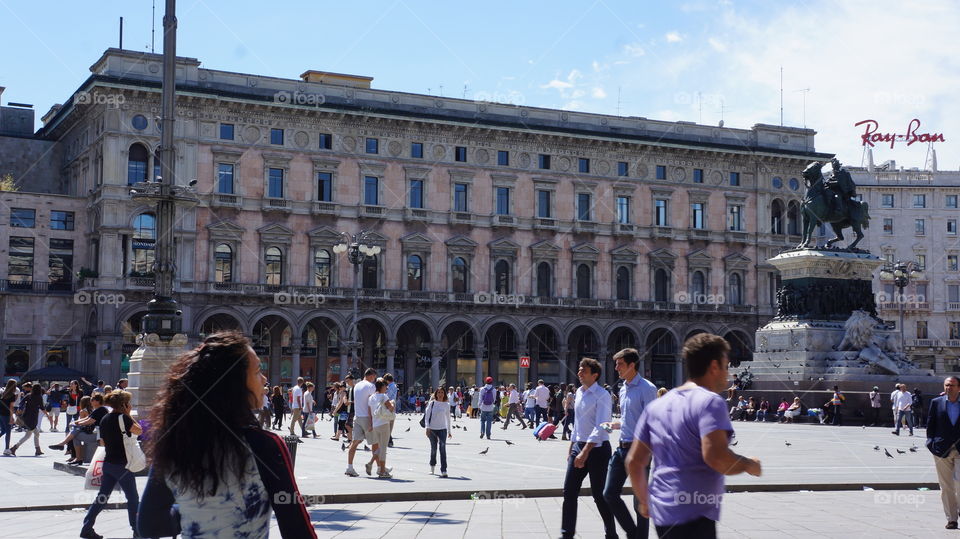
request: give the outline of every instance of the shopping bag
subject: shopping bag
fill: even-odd
[[[140,472],[146,468],[146,460],[144,452],[140,446],[136,436],[133,436],[131,432],[123,430],[123,417],[120,417],[118,425],[123,443],[127,463],[125,468],[134,473]]]
[[[305,425],[305,430],[313,430],[315,426],[317,419],[317,414],[312,412],[308,416]]]
[[[468,406],[466,412],[467,416],[472,416],[473,407],[472,406]]]
[[[85,475],[84,489],[89,490],[99,490],[102,482],[103,472],[103,462],[105,458],[105,446],[99,446],[95,452]]]

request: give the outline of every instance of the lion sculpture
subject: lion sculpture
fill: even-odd
[[[900,370],[897,363],[890,355],[897,356],[895,342],[891,343],[889,338],[880,335],[876,335],[874,329],[876,322],[870,314],[861,310],[854,310],[849,319],[844,323],[845,334],[840,344],[835,349],[839,351],[859,351],[859,358],[891,374],[899,374]]]

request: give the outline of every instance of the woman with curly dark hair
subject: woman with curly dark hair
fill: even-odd
[[[253,412],[261,406],[266,379],[260,372],[260,363],[247,338],[238,332],[227,331],[210,335],[195,349],[181,356],[171,368],[167,381],[152,411],[148,455],[152,460],[152,468],[142,499],[138,522],[139,535],[147,537],[170,536],[180,532],[185,537],[268,537],[272,507],[283,537],[316,538],[313,527],[295,482],[292,463],[285,444],[278,436],[261,428]],[[179,520],[171,519],[171,507],[178,504]]]

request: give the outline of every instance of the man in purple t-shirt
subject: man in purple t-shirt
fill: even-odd
[[[635,487],[641,514],[652,519],[659,537],[714,538],[724,490],[724,476],[746,472],[757,477],[762,473],[759,459],[743,457],[731,451],[728,444],[733,431],[724,400],[718,393],[727,387],[729,345],[723,338],[712,334],[702,333],[691,338],[684,344],[683,355],[689,374],[687,382],[649,404],[638,424],[627,462],[631,483]],[[645,470],[652,457],[655,463],[649,488]]]

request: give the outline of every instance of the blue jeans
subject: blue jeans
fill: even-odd
[[[575,420],[575,413],[573,408],[567,410],[565,419],[563,424],[563,428],[562,437],[564,438],[568,437],[572,434],[571,430]]]
[[[636,495],[634,498],[634,510],[637,515],[636,522],[621,497],[623,486],[627,478],[627,472],[625,466],[625,459],[629,448],[618,448],[613,451],[608,467],[606,481],[603,491],[603,496],[617,521],[623,529],[628,539],[648,538],[649,519],[643,517],[639,514]]]
[[[9,449],[10,443],[11,434],[13,427],[10,423],[11,415],[0,415],[0,435],[4,440],[4,449]]]
[[[139,503],[139,497],[134,474],[121,465],[104,462],[102,481],[100,488],[83,521],[83,530],[92,529],[95,524],[97,516],[103,509],[116,485],[120,486],[127,500],[127,508],[129,521],[132,529],[136,531],[136,521]]]
[[[524,416],[532,425],[535,421],[535,408],[531,407],[524,409]],[[534,427],[536,426],[535,424]]]
[[[538,425],[543,422],[547,421],[547,408],[545,407],[535,406],[535,424]]]
[[[905,416],[909,428],[910,434],[913,434],[914,423],[913,419],[913,415],[911,410],[898,410],[896,416],[896,429],[895,431],[898,435],[902,424],[902,420]]]
[[[481,439],[485,436],[489,439],[491,435],[492,426],[493,418],[493,411],[481,411],[480,417]]]
[[[437,462],[437,456],[438,446],[439,446],[441,473],[446,473],[447,469],[447,456],[446,452],[447,432],[446,428],[437,430],[429,429],[428,431],[431,448],[430,465],[433,468]]]
[[[609,538],[617,537],[615,519],[603,495],[604,486],[606,482],[607,468],[611,454],[610,442],[604,442],[590,451],[583,468],[576,468],[574,464],[575,457],[582,451],[584,443],[573,443],[569,456],[563,489],[562,520],[561,536],[566,539],[574,538],[577,518],[578,500],[583,481],[589,474],[591,493],[604,524],[605,536]]]

